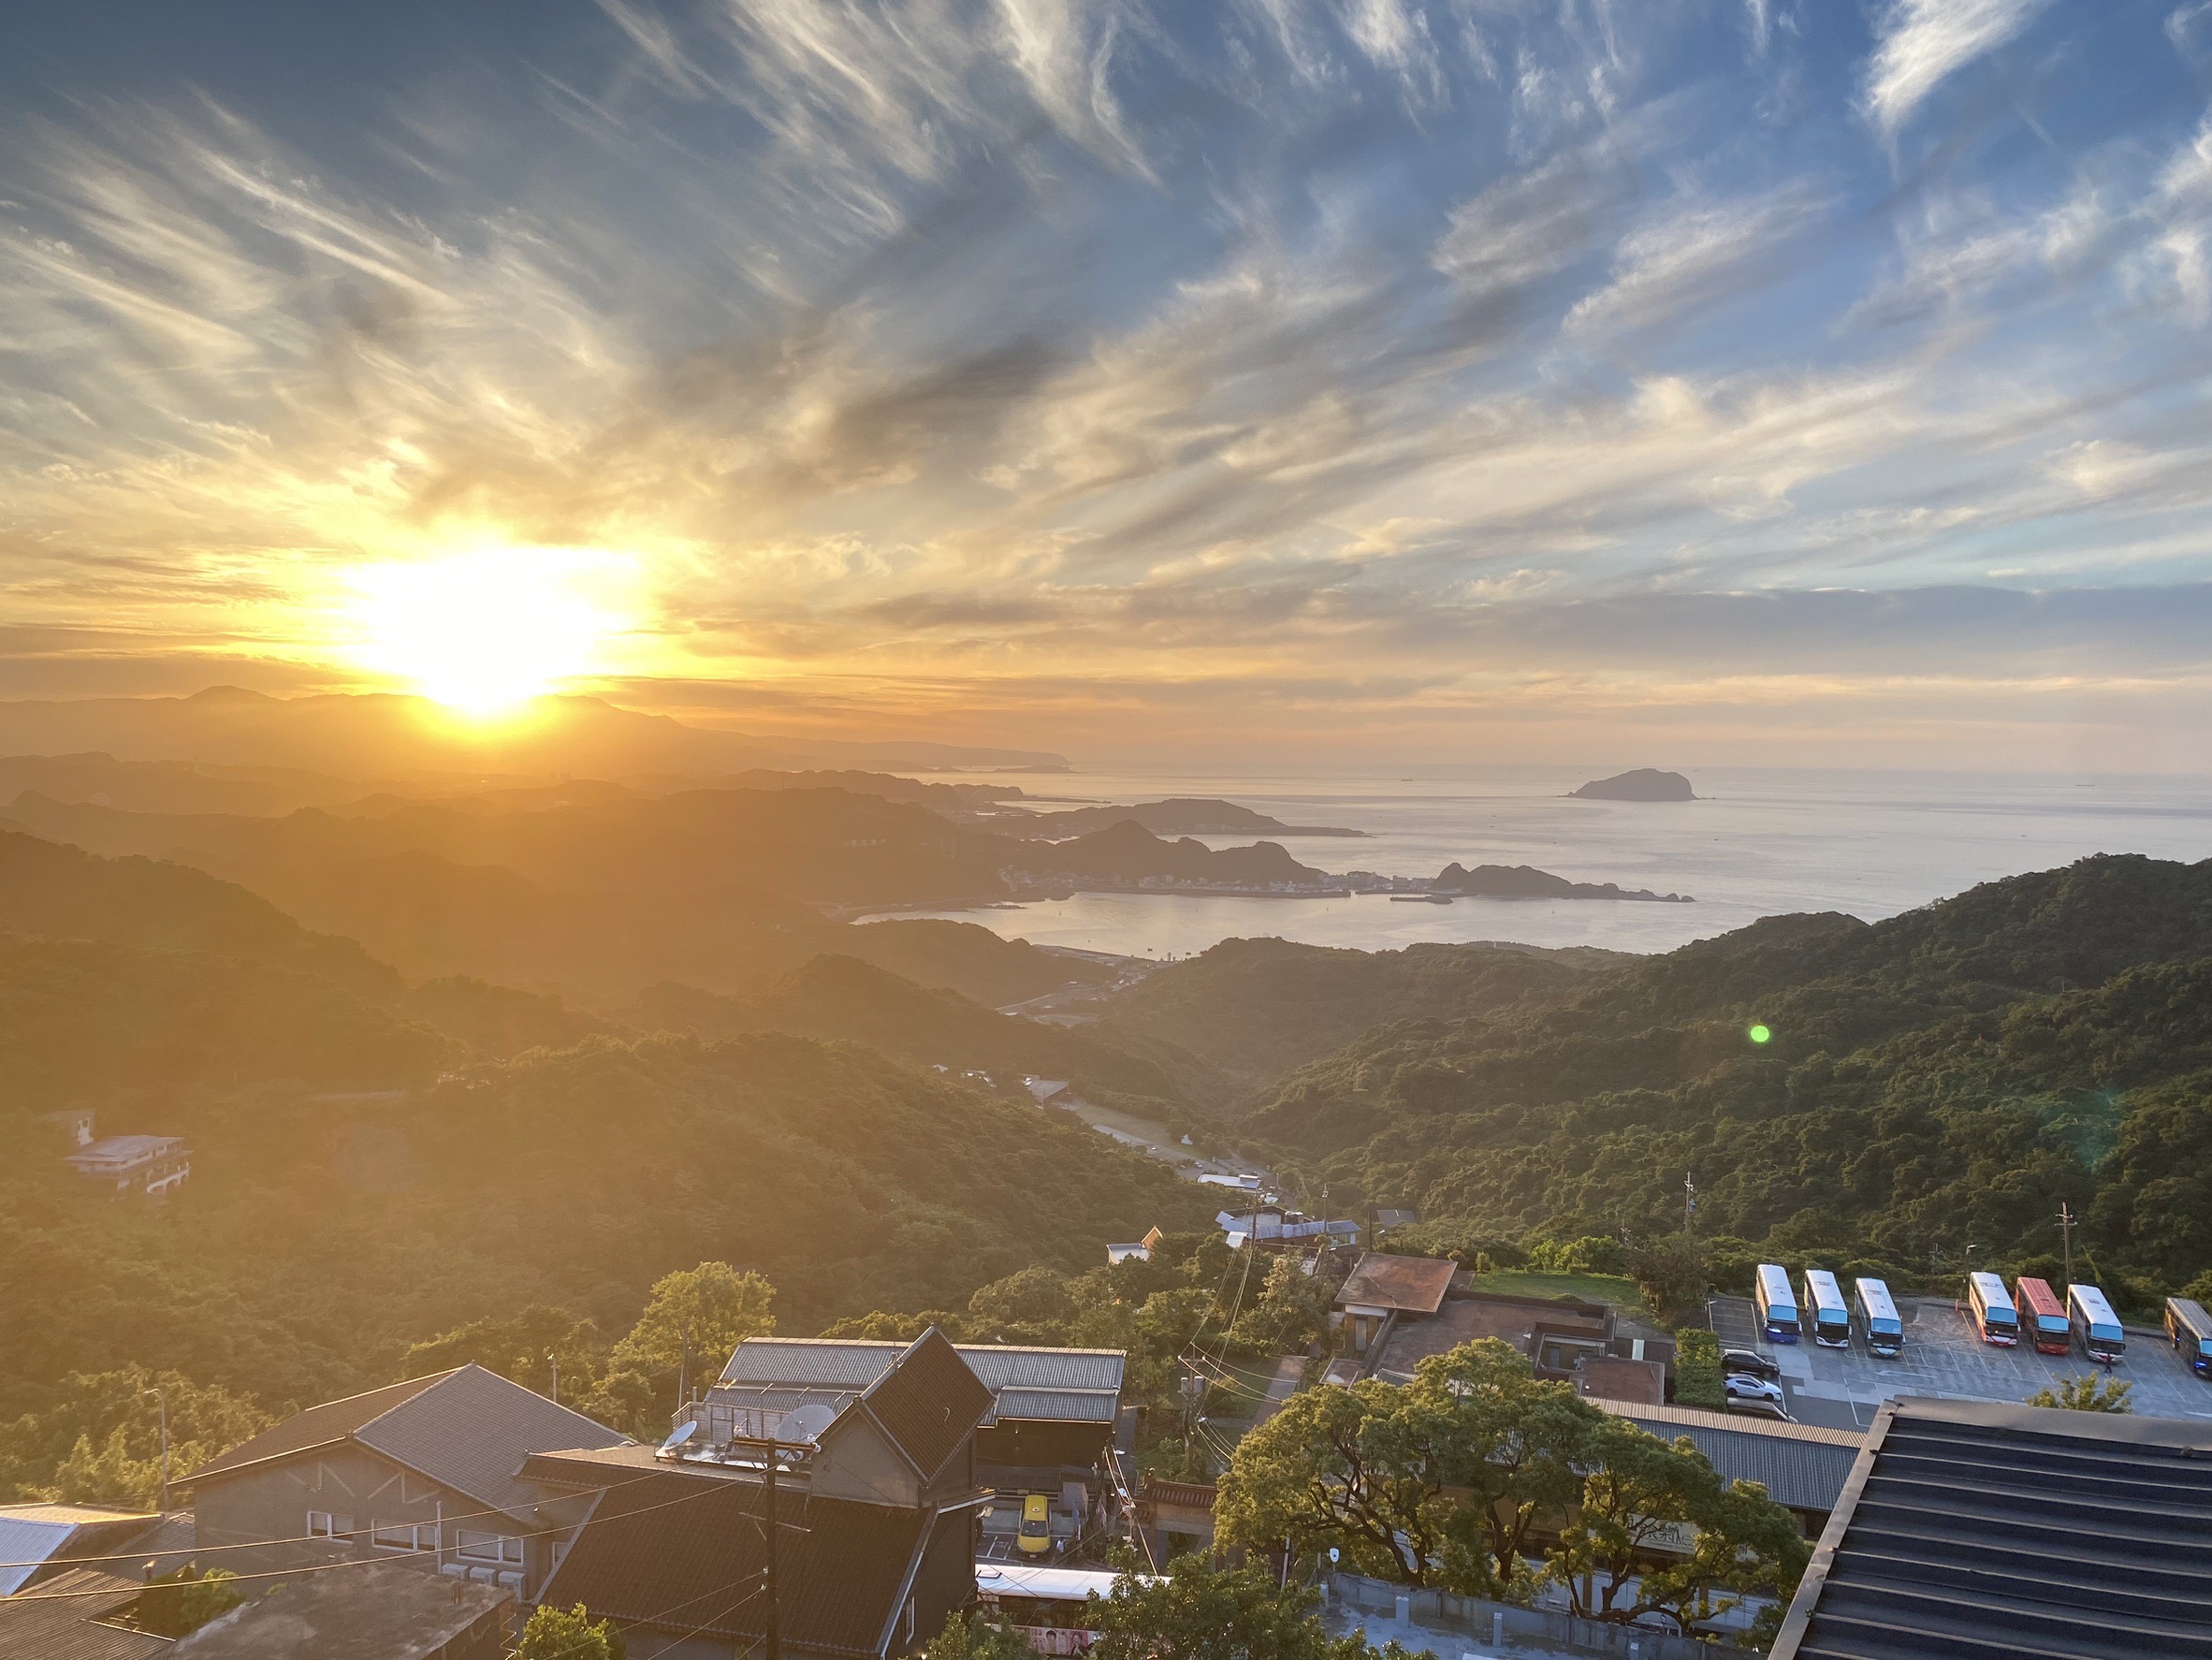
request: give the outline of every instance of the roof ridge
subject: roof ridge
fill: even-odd
[[[351,1434],[357,1435],[445,1383],[461,1373],[472,1369],[486,1370],[472,1361],[440,1373],[426,1375],[423,1380],[424,1387],[396,1400],[384,1410],[356,1425]],[[337,1402],[322,1404],[330,1405],[342,1405],[343,1401],[362,1398],[357,1395],[342,1398]],[[387,1388],[398,1388],[412,1380],[402,1380],[398,1384],[384,1386]],[[378,1391],[361,1391],[365,1395]]]

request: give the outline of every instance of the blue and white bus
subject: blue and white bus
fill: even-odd
[[[2212,1376],[2212,1318],[2201,1304],[2190,1299],[2170,1296],[2163,1306],[2165,1330],[2176,1351],[2198,1375]]]
[[[1851,1343],[1850,1313],[1834,1273],[1811,1268],[1804,1275],[1804,1310],[1810,1319],[1812,1334],[1815,1343],[1822,1347],[1848,1348]]]
[[[1968,1274],[1967,1294],[1968,1310],[1978,1333],[1986,1344],[2002,1347],[2016,1347],[2019,1330],[2017,1310],[2001,1276],[1991,1272],[1975,1272]]]
[[[2101,1289],[2091,1285],[2073,1284],[2068,1287],[2069,1316],[2075,1335],[2088,1358],[2110,1365],[2122,1358],[2125,1348],[2124,1330]]]
[[[1861,1277],[1855,1281],[1856,1323],[1870,1356],[1893,1359],[1901,1353],[1902,1342],[1901,1321],[1890,1291],[1881,1279]]]
[[[1754,1300],[1762,1331],[1770,1341],[1791,1344],[1797,1342],[1800,1334],[1799,1314],[1787,1272],[1777,1264],[1759,1264],[1755,1271]]]

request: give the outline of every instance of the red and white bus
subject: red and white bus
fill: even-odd
[[[2017,1312],[2037,1352],[2063,1356],[2071,1351],[2071,1329],[2066,1308],[2048,1283],[2039,1278],[2022,1275],[2016,1282],[2015,1289]]]
[[[2017,1311],[2001,1277],[1992,1272],[1978,1271],[1968,1274],[1967,1305],[1978,1333],[1986,1343],[2001,1347],[2015,1347],[2017,1342],[2019,1328]]]

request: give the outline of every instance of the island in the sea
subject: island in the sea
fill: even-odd
[[[1694,902],[1691,896],[1672,893],[1659,894],[1647,889],[1626,890],[1612,882],[1597,883],[1579,882],[1526,866],[1479,865],[1470,871],[1456,862],[1448,865],[1428,887],[1432,894],[1506,899],[1547,899],[1555,898],[1679,903]]]
[[[1641,802],[1690,801],[1697,799],[1687,778],[1678,773],[1642,767],[1606,779],[1590,781],[1569,794],[1573,798]]]

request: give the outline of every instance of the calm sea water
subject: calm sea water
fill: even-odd
[[[1383,772],[1080,775],[1022,782],[1032,794],[1122,804],[1171,795],[1220,796],[1289,823],[1344,825],[1371,833],[1362,839],[1288,838],[1284,843],[1303,865],[1432,877],[1448,862],[1528,864],[1575,880],[1694,895],[1695,904],[1460,899],[1448,907],[1393,903],[1379,895],[1335,899],[1235,898],[1121,894],[1078,895],[1065,901],[928,913],[981,923],[1010,938],[1133,955],[1186,955],[1230,937],[1268,937],[1374,950],[1427,940],[1500,940],[1657,953],[1774,914],[1836,910],[1874,921],[1996,878],[2056,866],[2096,852],[2137,852],[2190,862],[2212,855],[2212,779],[1709,769],[1689,774],[1702,800],[1679,804],[1607,803],[1566,798],[1591,773],[1534,767]],[[1250,838],[1206,837],[1215,847]]]

